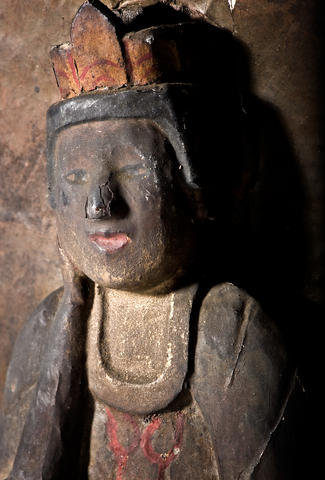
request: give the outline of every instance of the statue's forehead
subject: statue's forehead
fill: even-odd
[[[81,124],[73,125],[61,131],[58,135],[56,145],[56,151],[57,155],[84,151],[92,152],[96,152],[104,150],[109,153],[117,147],[122,146],[132,147],[137,150],[138,149],[148,152],[156,149],[164,137],[158,126],[152,120],[146,119],[141,119],[126,118],[122,119],[111,119],[99,121],[87,122]]]

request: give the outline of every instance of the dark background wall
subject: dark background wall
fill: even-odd
[[[2,391],[6,369],[16,335],[26,319],[41,300],[60,284],[61,280],[56,254],[54,217],[48,205],[45,169],[45,116],[47,108],[58,99],[58,93],[48,56],[49,46],[68,40],[70,22],[82,0],[2,0],[0,7],[0,107],[1,111],[0,126],[0,223],[1,227],[0,250],[0,388]],[[263,137],[271,149],[272,185],[281,185],[281,198],[292,197],[291,207],[285,215],[302,218],[302,230],[290,239],[294,251],[297,245],[304,245],[290,265],[280,266],[286,257],[285,251],[278,268],[278,279],[283,296],[287,284],[290,298],[294,303],[298,297],[306,306],[306,329],[314,331],[316,336],[320,316],[309,312],[319,311],[324,284],[322,229],[324,224],[322,158],[324,153],[322,143],[322,105],[320,60],[322,52],[321,33],[321,11],[316,0],[238,0],[232,12],[227,0],[182,0],[178,4],[184,4],[205,15],[211,22],[231,30],[246,46],[251,58],[251,90],[273,114],[281,126],[281,133],[285,138],[286,148],[279,151],[271,146],[276,140],[274,122],[260,115],[264,125]],[[279,226],[265,218],[273,241],[280,243],[285,234],[285,217]],[[277,189],[270,189],[268,201],[269,217],[280,215]],[[302,201],[295,203],[294,190],[298,177]],[[273,271],[268,287],[277,295],[276,276]],[[290,273],[301,278],[292,291]],[[287,168],[289,155],[292,169]],[[254,114],[258,124],[259,110]],[[119,3],[106,1],[107,5]],[[290,328],[295,329],[294,320]]]

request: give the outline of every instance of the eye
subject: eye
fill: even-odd
[[[66,175],[65,176],[66,181],[70,184],[75,185],[79,185],[87,183],[88,179],[88,175],[87,172],[81,169],[77,169],[70,172]]]
[[[149,170],[147,168],[144,164],[138,164],[134,165],[128,165],[122,168],[117,172],[116,173],[117,177],[121,179],[128,179],[137,178],[141,177],[141,178],[145,177],[149,174]]]

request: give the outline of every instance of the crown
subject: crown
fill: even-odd
[[[125,86],[139,86],[160,82],[192,82],[198,72],[202,74],[204,63],[197,39],[200,35],[200,25],[193,22],[155,26],[119,36],[117,27],[118,19],[105,14],[90,1],[86,1],[79,9],[72,22],[70,36],[72,41],[51,48],[50,55],[55,75],[62,99],[70,98],[88,92],[102,88],[115,89]],[[196,66],[196,73],[191,67],[194,58],[201,59],[201,66]]]

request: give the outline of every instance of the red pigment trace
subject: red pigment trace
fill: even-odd
[[[106,408],[107,418],[107,432],[109,439],[108,448],[113,452],[117,465],[116,480],[123,480],[123,473],[127,465],[129,455],[140,446],[146,458],[152,463],[158,465],[158,475],[156,480],[165,480],[165,471],[178,454],[181,446],[183,435],[185,417],[180,411],[177,414],[174,436],[175,442],[171,448],[166,454],[162,454],[155,451],[152,446],[152,439],[154,434],[160,427],[162,420],[158,417],[154,417],[150,424],[144,429],[140,439],[140,431],[134,419],[129,414],[123,414],[125,419],[132,427],[134,434],[133,442],[127,447],[122,446],[118,440],[117,431],[118,427],[117,422],[109,408]]]
[[[142,433],[140,445],[146,457],[150,462],[158,465],[158,473],[157,480],[164,480],[165,476],[165,471],[178,454],[182,442],[184,426],[184,415],[181,413],[177,413],[176,427],[174,435],[175,442],[169,451],[165,454],[158,453],[153,449],[151,441],[154,434],[161,424],[161,418],[155,417]]]
[[[109,438],[109,442],[108,446],[113,453],[117,464],[116,480],[123,480],[123,471],[125,470],[128,460],[129,454],[133,452],[138,446],[140,441],[140,432],[138,427],[136,423],[129,414],[124,414],[124,418],[130,423],[133,429],[134,433],[134,438],[132,443],[127,447],[125,447],[119,442],[117,434],[117,424],[116,420],[110,410],[106,407],[107,419],[107,433]]]

